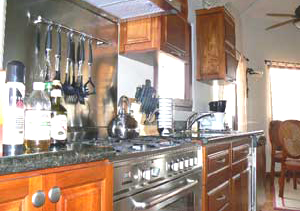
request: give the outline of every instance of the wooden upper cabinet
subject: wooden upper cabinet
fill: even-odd
[[[82,211],[112,211],[113,207],[113,166],[107,161],[102,161],[98,162],[95,162],[42,170],[3,176],[0,177],[0,210],[3,211]],[[39,207],[35,207],[32,202],[32,197],[39,192],[43,192],[45,197],[45,202]],[[51,193],[55,194],[59,189],[60,193],[60,197],[55,201],[51,201],[50,197]]]
[[[235,44],[235,25],[233,19],[224,7],[217,7],[209,10],[205,9],[198,10],[196,11],[197,43],[197,75],[196,73],[197,80],[202,81],[214,80],[214,79],[230,81],[235,80],[237,64]]]
[[[172,55],[184,60],[188,60],[189,53],[190,37],[190,27],[186,20],[182,18],[177,15],[166,15],[164,16],[146,18],[141,20],[137,20],[121,23],[120,48],[120,53],[141,52],[156,50],[161,50]]]
[[[121,32],[120,41],[120,52],[122,53],[140,51],[149,50],[153,50],[157,49],[159,45],[160,23],[159,17],[154,17],[152,18],[148,18],[140,20],[137,20],[121,23],[121,27],[120,32]]]

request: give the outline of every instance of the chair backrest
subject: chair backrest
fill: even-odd
[[[295,158],[300,158],[300,121],[292,120],[286,120],[280,124],[279,133],[279,139],[283,148],[283,150],[284,154],[288,157]]]
[[[273,149],[278,150],[282,150],[281,144],[279,140],[279,135],[278,133],[280,125],[283,122],[278,120],[274,120],[270,122],[269,127],[269,138]]]

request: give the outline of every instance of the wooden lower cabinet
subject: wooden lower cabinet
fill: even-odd
[[[248,169],[246,170],[240,174],[233,176],[232,181],[232,211],[248,211],[249,202],[249,171]]]
[[[32,205],[31,200],[32,196],[36,191],[37,190],[41,190],[42,188],[42,181],[40,177],[32,176],[33,177],[28,177],[16,179],[10,179],[4,182],[1,178],[0,181],[0,210],[3,211],[32,211],[43,210],[40,208],[36,208]]]
[[[248,136],[244,138],[237,138],[218,144],[209,144],[203,147],[203,166],[202,185],[203,183],[202,192],[202,211],[248,211],[250,191],[250,171],[248,161],[248,157],[250,152],[251,140]]]
[[[113,171],[112,165],[107,161],[89,163],[43,170],[4,176],[0,176],[0,211],[34,211],[38,210],[45,211],[112,211],[113,201]],[[45,195],[45,203],[39,207],[35,207],[32,202],[33,195],[39,191],[43,192]],[[51,190],[54,194],[59,189],[61,193],[57,202],[51,202],[50,197]]]

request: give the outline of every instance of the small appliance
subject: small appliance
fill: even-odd
[[[212,112],[212,114],[211,116],[207,116],[199,120],[199,129],[202,130],[225,130],[225,113],[223,112]]]

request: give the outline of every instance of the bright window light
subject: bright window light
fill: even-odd
[[[273,120],[280,120],[282,121],[290,119],[296,119],[300,120],[300,99],[299,95],[300,87],[300,70],[294,69],[272,68],[270,70],[271,89],[272,107],[272,116]]]
[[[185,69],[184,62],[179,59],[176,58],[167,54],[161,52],[159,53],[158,80],[158,94],[160,98],[184,99],[185,87]]]

